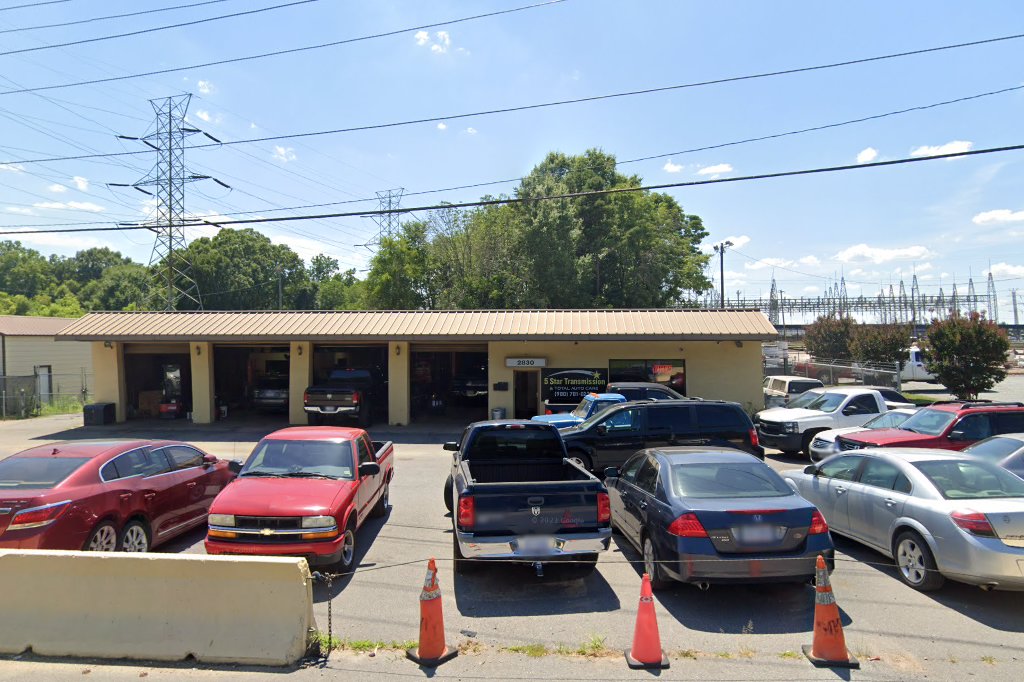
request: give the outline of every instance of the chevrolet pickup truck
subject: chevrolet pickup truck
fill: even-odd
[[[591,393],[583,398],[581,402],[570,412],[533,416],[531,420],[550,424],[558,428],[564,428],[577,425],[613,405],[628,401],[624,396],[614,393]]]
[[[444,449],[453,452],[452,472],[444,491],[445,502],[453,517],[453,555],[455,572],[464,573],[488,561],[511,560],[533,564],[540,576],[545,563],[575,561],[581,575],[594,571],[600,552],[608,550],[611,534],[609,496],[603,483],[566,456],[566,450],[558,431],[551,425],[525,420],[494,420],[469,424],[458,442],[445,442]]]
[[[308,387],[304,394],[304,410],[310,425],[321,425],[327,417],[341,416],[355,418],[358,424],[364,428],[371,425],[373,411],[377,403],[386,398],[386,393],[381,387],[383,383],[375,370],[347,368],[333,370],[325,382]]]
[[[355,561],[357,531],[369,517],[383,517],[388,511],[389,485],[395,472],[392,442],[371,441],[367,433],[360,429],[333,427],[293,427],[271,433],[259,442],[243,466],[238,477],[217,496],[211,505],[205,546],[208,554],[304,556],[311,565],[332,565],[343,571],[351,569]]]

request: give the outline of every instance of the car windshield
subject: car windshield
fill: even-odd
[[[580,403],[571,413],[571,415],[580,419],[586,419],[590,410],[590,405],[593,401],[584,398]]]
[[[862,426],[867,429],[898,428],[913,414],[890,411],[879,415],[871,419]]]
[[[913,415],[900,426],[901,429],[921,434],[935,436],[941,434],[946,428],[956,417],[955,413],[941,410],[929,409],[923,409]]]
[[[239,476],[319,476],[339,479],[354,480],[354,469],[351,442],[311,441],[295,441],[269,439],[259,442],[241,470]]]
[[[17,489],[47,489],[54,488],[89,460],[89,458],[49,457],[13,457],[0,461],[0,490]]]
[[[945,499],[968,499],[1024,497],[1024,480],[1005,470],[988,462],[959,460],[934,460],[913,463],[932,483]]]
[[[788,407],[801,407],[806,409],[829,413],[835,412],[839,407],[847,398],[846,394],[832,393],[825,393],[821,394],[815,394],[814,398],[806,403],[798,406],[794,404],[798,401],[793,401],[789,403]]]
[[[779,497],[792,495],[793,491],[777,473],[768,466],[759,462],[741,463],[697,463],[675,464],[671,466],[673,491],[677,497],[694,498],[740,498]]]
[[[996,462],[1003,459],[1024,447],[1024,442],[1013,438],[1000,437],[996,436],[980,441],[966,448],[963,452],[992,462]]]
[[[819,390],[812,389],[801,394],[796,398],[790,401],[787,405],[788,408],[801,408],[806,407],[821,396],[823,392]]]

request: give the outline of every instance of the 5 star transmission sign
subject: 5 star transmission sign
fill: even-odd
[[[556,403],[575,404],[580,402],[584,396],[590,393],[603,392],[608,382],[608,371],[603,368],[581,369],[568,369],[546,368],[542,370],[541,394],[543,400],[549,403]]]

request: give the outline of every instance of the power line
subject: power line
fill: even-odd
[[[337,41],[221,60],[181,67],[176,67],[139,73],[67,83],[4,91],[0,91],[0,95],[5,95],[98,84],[184,71],[215,66],[315,50],[406,33],[413,31],[455,24],[559,4],[567,0],[546,0],[545,2],[433,23]]]
[[[441,203],[427,206],[298,216],[262,217],[229,221],[218,221],[217,226],[226,227],[243,224],[268,223],[393,214],[399,214],[446,209],[475,208],[491,206],[521,204],[552,200],[577,199],[590,197],[721,184],[764,180],[769,179],[867,169],[1005,152],[1024,150],[1024,144],[1013,145],[922,157],[912,157],[876,162],[767,173],[754,175],[616,188],[533,197],[510,197],[459,203]],[[160,226],[154,225],[128,225],[113,228],[41,230],[32,233],[106,231],[120,229],[148,229]],[[19,232],[3,231],[0,235],[20,234]]]
[[[73,0],[44,0],[44,1],[19,5],[0,8],[0,12],[28,8],[43,6],[47,5],[60,4],[72,1]]]
[[[321,0],[295,0],[295,1],[284,4],[201,19],[169,25],[138,30],[129,32],[60,43],[43,45],[0,52],[0,57],[16,54],[59,48],[104,41],[190,26],[249,15],[316,2]]]
[[[189,4],[166,7],[120,14],[97,17],[92,17],[80,20],[58,23],[0,30],[0,34],[4,34],[14,32],[23,32],[91,23],[96,22],[114,19],[125,18],[144,15],[221,3],[225,2],[230,0],[204,0],[206,1]]]

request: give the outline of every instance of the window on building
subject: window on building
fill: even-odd
[[[609,360],[609,382],[653,382],[662,384],[671,388],[681,394],[686,395],[685,361],[681,359],[673,360]]]

